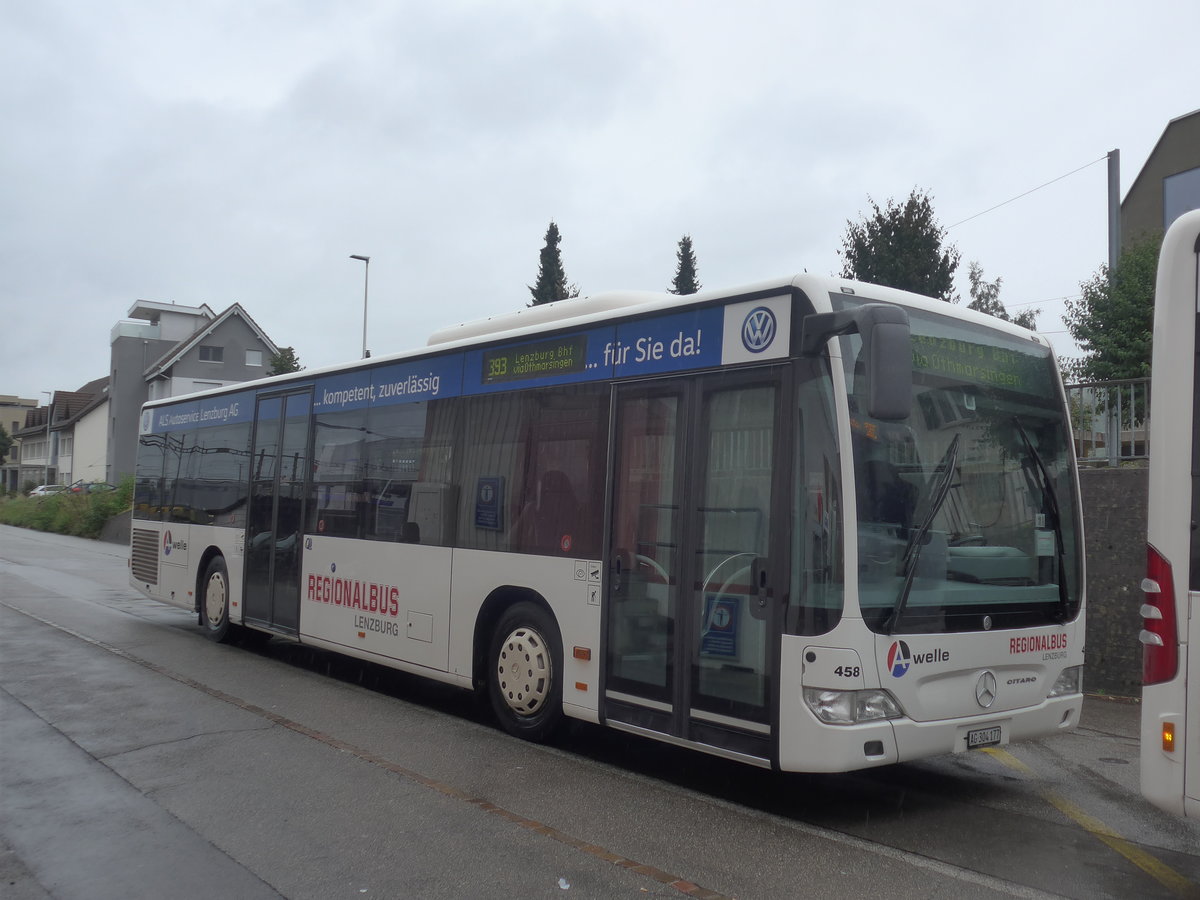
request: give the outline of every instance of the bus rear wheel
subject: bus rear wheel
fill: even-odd
[[[556,623],[546,611],[533,603],[521,602],[506,611],[495,628],[489,655],[489,693],[493,710],[505,730],[518,737],[535,742],[546,740],[562,721],[562,658],[561,641]]]
[[[228,572],[223,557],[217,555],[207,564],[201,584],[200,604],[201,622],[207,637],[214,641],[223,643],[229,640],[231,636],[229,617],[229,600],[230,596]]]

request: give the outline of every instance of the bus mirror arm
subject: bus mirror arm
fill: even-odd
[[[867,414],[876,419],[891,421],[903,420],[909,417],[912,395],[912,355],[908,315],[901,307],[881,303],[871,303],[851,309],[809,315],[803,320],[800,343],[800,356],[817,356],[830,338],[841,335],[859,333],[863,343],[861,358],[865,363]]]

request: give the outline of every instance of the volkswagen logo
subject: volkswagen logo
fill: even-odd
[[[775,336],[777,329],[777,322],[774,314],[769,308],[759,306],[749,312],[744,320],[741,332],[742,340],[746,349],[753,353],[760,353],[770,346]]]
[[[995,675],[990,671],[985,670],[980,676],[977,683],[975,691],[976,700],[981,707],[986,709],[991,707],[995,700],[997,695],[997,683]]]

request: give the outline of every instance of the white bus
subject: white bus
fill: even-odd
[[[1200,535],[1195,528],[1200,512],[1200,442],[1197,438],[1200,365],[1197,358],[1200,299],[1200,210],[1177,218],[1164,237],[1157,274],[1153,338],[1152,380],[1154,413],[1151,417],[1147,549],[1147,575],[1143,583],[1143,699],[1141,729],[1141,783],[1143,794],[1159,807],[1188,816],[1200,816],[1200,654],[1187,652],[1200,644]]]
[[[1080,503],[1063,388],[1049,344],[1036,335],[970,310],[884,288],[801,275],[793,279],[689,296],[617,293],[574,299],[439,331],[422,350],[148,403],[142,415],[132,542],[132,583],[148,595],[193,610],[214,640],[246,628],[488,693],[498,720],[513,734],[540,741],[566,716],[782,771],[847,771],[1059,733],[1076,727],[1080,711],[1084,634]]]

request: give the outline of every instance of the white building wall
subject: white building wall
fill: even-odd
[[[105,401],[81,418],[76,424],[74,430],[74,443],[72,460],[73,476],[72,480],[95,481],[102,481],[106,480],[107,422],[109,403]]]

